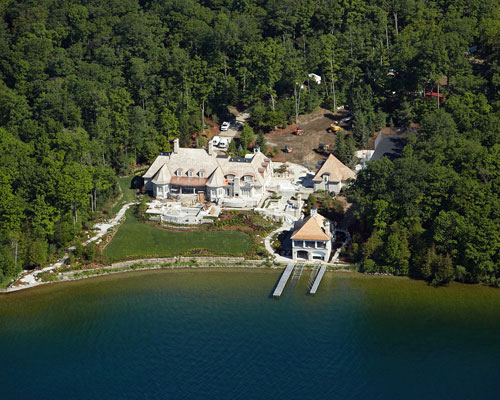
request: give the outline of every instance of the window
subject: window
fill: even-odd
[[[188,170],[187,173],[188,177],[192,177],[192,170]]]
[[[323,180],[326,184],[327,183],[329,179],[329,175],[328,174],[324,174],[323,176]]]
[[[199,175],[202,179],[204,177],[205,173],[202,169],[200,172],[199,170]]]
[[[162,193],[162,188],[163,187],[159,186],[157,188],[157,193]]]
[[[176,172],[176,176],[179,176],[179,178],[182,174],[182,169],[177,169]]]

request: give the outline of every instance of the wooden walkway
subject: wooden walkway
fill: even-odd
[[[277,298],[280,297],[291,274],[294,268],[295,264],[291,263],[286,266],[286,267],[282,275],[281,276],[279,281],[273,294],[273,297]]]
[[[311,294],[315,294],[323,277],[326,270],[326,265],[322,265],[319,270],[318,274],[316,276],[313,284],[311,288],[309,293]]]

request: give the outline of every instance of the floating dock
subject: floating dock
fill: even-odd
[[[282,275],[281,276],[273,294],[274,299],[275,298],[279,298],[281,295],[284,289],[287,282],[291,275],[294,268],[295,264],[291,263],[286,266],[286,267]]]
[[[309,293],[311,294],[315,294],[323,277],[326,270],[326,266],[325,264],[320,267],[320,268],[317,275],[316,276],[313,284],[311,288]]]

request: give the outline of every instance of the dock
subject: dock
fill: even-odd
[[[311,295],[316,293],[320,283],[323,277],[326,270],[326,264],[325,264],[321,266],[314,280],[314,282],[310,290],[309,294],[311,294]]]
[[[291,275],[294,268],[295,264],[291,263],[286,266],[286,267],[282,275],[281,276],[273,294],[274,299],[275,298],[279,298],[281,295],[284,289],[287,282]]]

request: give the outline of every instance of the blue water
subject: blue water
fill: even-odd
[[[500,290],[476,286],[455,285],[434,290],[423,283],[400,278],[368,277],[352,274],[327,274],[316,296],[306,296],[307,273],[296,286],[287,287],[280,301],[269,297],[280,272],[274,271],[204,271],[185,270],[141,272],[44,287],[0,297],[1,393],[3,399],[296,399],[498,399],[500,386]]]

